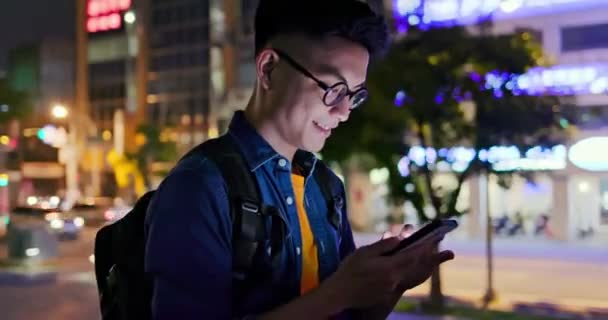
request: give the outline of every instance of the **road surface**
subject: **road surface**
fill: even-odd
[[[93,252],[95,229],[85,228],[79,240],[61,242],[59,250],[60,259],[57,265],[50,270],[39,270],[35,269],[29,272],[0,269],[0,308],[3,320],[47,320],[84,319],[91,320],[100,319],[96,286],[94,281],[93,264],[89,261],[89,257]],[[0,260],[6,257],[6,246],[5,242],[0,242]]]
[[[597,308],[608,308],[608,246],[587,246],[536,242],[498,241],[496,248],[495,286],[500,298],[499,307],[509,308],[518,303],[548,302],[579,310]],[[80,240],[62,243],[60,249],[61,258],[53,277],[41,278],[26,282],[16,281],[0,269],[0,308],[3,320],[30,320],[99,319],[98,303],[92,264],[87,260],[93,249],[95,229],[86,229]],[[445,294],[469,300],[478,300],[485,290],[485,260],[483,243],[458,240],[447,238],[444,246],[453,249],[458,258],[442,267]],[[378,235],[357,235],[358,244],[368,243],[377,239]],[[428,288],[424,285],[407,294],[422,295],[427,293]],[[426,319],[413,316],[395,316],[390,319]],[[6,255],[5,244],[0,242],[0,259]]]

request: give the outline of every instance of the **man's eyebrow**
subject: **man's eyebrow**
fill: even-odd
[[[316,69],[318,74],[321,75],[330,75],[336,77],[339,81],[347,83],[347,82],[343,75],[333,66],[325,64],[320,64]]]
[[[318,69],[317,74],[322,75],[328,75],[336,77],[338,80],[345,83],[350,87],[350,85],[341,73],[334,67],[330,65],[324,64],[322,64],[318,66],[317,71]],[[355,89],[356,88],[364,87],[365,86],[365,82],[363,82],[351,88]]]
[[[354,87],[354,89],[358,88],[365,87],[366,82],[363,82],[359,84]]]

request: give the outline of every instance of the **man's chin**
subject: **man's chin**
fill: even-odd
[[[317,153],[321,151],[323,148],[325,144],[325,143],[324,139],[322,142],[317,142],[313,143],[305,144],[302,149],[305,151],[313,153]]]

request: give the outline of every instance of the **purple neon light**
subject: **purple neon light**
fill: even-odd
[[[451,26],[459,24],[471,24],[491,17],[495,20],[555,13],[588,8],[607,4],[605,0],[393,0],[394,15],[397,22],[427,28],[431,26]],[[416,19],[408,19],[414,15]]]

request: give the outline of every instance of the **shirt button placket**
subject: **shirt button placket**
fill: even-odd
[[[287,165],[287,161],[285,159],[281,158],[282,159],[279,159],[278,163],[280,167],[285,167]]]

